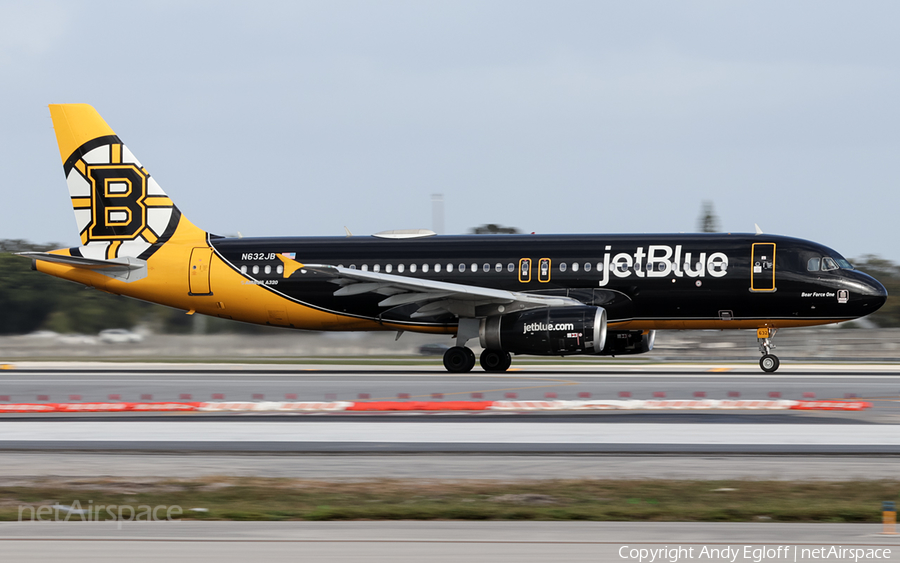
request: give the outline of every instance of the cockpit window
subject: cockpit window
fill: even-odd
[[[828,257],[824,257],[822,260],[822,270],[825,271],[835,270],[838,269],[838,265],[832,258]]]
[[[837,258],[836,261],[838,264],[840,268],[850,270],[854,269],[852,265],[845,259],[841,258]]]
[[[819,271],[821,259],[817,257],[808,259],[807,269],[812,272]]]

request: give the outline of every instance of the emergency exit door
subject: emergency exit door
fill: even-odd
[[[775,283],[775,261],[776,245],[773,243],[753,243],[752,248],[751,273],[751,291],[766,292],[772,292],[776,290]]]
[[[210,280],[210,267],[212,252],[210,247],[192,249],[190,262],[189,277],[189,291],[190,295],[211,295]]]

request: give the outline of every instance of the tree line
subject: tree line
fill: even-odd
[[[6,335],[30,333],[39,330],[49,330],[61,333],[94,334],[104,329],[122,328],[131,329],[141,324],[158,333],[226,332],[262,333],[279,329],[214,318],[205,318],[200,324],[194,317],[185,315],[184,311],[110,294],[50,276],[31,271],[31,261],[13,254],[17,251],[46,251],[61,246],[53,245],[37,245],[21,240],[0,240],[0,334]],[[857,260],[854,265],[859,269],[872,275],[884,284],[890,294],[887,302],[878,312],[866,318],[880,327],[900,327],[900,265],[870,254]]]

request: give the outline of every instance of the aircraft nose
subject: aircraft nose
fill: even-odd
[[[884,285],[874,278],[867,276],[869,278],[866,284],[868,291],[865,292],[865,300],[869,309],[869,313],[873,312],[885,304],[888,296],[888,293]]]

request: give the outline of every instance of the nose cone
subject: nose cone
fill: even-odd
[[[888,295],[886,288],[877,280],[869,275],[858,272],[860,284],[864,288],[861,292],[863,296],[863,304],[866,309],[865,314],[870,314],[874,312],[884,305],[887,299]]]

